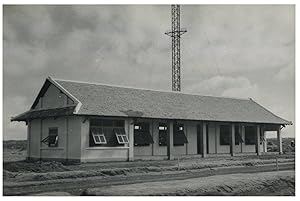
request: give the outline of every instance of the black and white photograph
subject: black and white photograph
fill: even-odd
[[[2,4],[2,61],[3,119],[2,138],[3,164],[2,196],[157,196],[161,197],[180,196],[266,196],[284,196],[295,197],[296,125],[295,94],[296,4],[187,4],[175,2],[165,4],[74,4]]]

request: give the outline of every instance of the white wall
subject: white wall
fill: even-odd
[[[30,124],[30,129],[28,129],[30,133],[28,135],[30,141],[29,146],[29,155],[26,157],[40,158],[40,144],[41,136],[40,138],[41,128],[41,121],[40,119],[36,119],[31,121],[30,120],[29,126]]]
[[[47,118],[42,120],[38,119],[30,121],[29,137],[30,141],[29,148],[29,157],[33,158],[44,159],[75,159],[80,160],[80,128],[81,118],[76,116],[71,116],[73,117],[69,117]],[[58,129],[58,138],[59,138],[57,147],[48,147],[48,144],[42,143],[41,141],[46,138],[49,134],[49,129],[54,127]]]
[[[214,124],[208,124],[208,146],[207,144],[208,148],[208,154],[216,153],[216,140],[217,134],[216,125]]]
[[[70,116],[72,117],[68,117],[68,136],[67,141],[68,145],[67,150],[68,159],[80,159],[81,157],[81,148],[80,150],[81,144],[81,131],[82,117],[76,116]]]
[[[40,97],[40,98],[37,105],[36,105],[34,109],[41,109],[54,108],[63,107],[69,105],[74,103],[71,101],[67,101],[67,95],[64,95],[66,94],[60,92],[60,91],[57,87],[52,84],[48,87],[48,88],[43,97]]]
[[[188,145],[187,143],[188,149],[188,155],[197,154],[197,123],[192,121],[185,121],[185,125],[186,133],[188,141]]]
[[[53,128],[54,127],[58,128],[58,146],[56,147],[48,147],[48,145],[44,143],[41,143],[41,154],[40,158],[62,158],[62,159],[66,158],[66,137],[67,129],[66,118],[60,117],[62,118],[55,118],[57,119],[52,118],[44,119],[42,122],[42,127],[41,140],[45,139],[49,134],[49,128]]]

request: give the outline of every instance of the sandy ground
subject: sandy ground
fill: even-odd
[[[266,164],[268,165],[246,166],[235,166],[211,168],[199,169],[191,170],[169,171],[142,173],[138,173],[127,175],[104,176],[84,177],[79,177],[75,174],[73,178],[65,178],[49,180],[41,180],[37,177],[35,181],[20,181],[14,182],[4,181],[3,189],[4,191],[4,195],[28,195],[36,193],[59,191],[69,192],[74,195],[82,195],[87,189],[92,188],[108,186],[114,186],[118,185],[143,183],[152,182],[162,182],[178,180],[182,180],[206,177],[216,175],[226,175],[238,173],[242,173],[246,174],[272,171],[276,171],[276,166],[273,164]],[[278,166],[280,170],[294,170],[295,163],[283,163]],[[278,185],[273,183],[270,185]]]
[[[117,176],[121,175],[126,176],[141,174],[169,172],[181,170],[181,171],[198,170],[222,167],[245,166],[247,167],[270,164],[275,164],[276,161],[274,156],[266,156],[262,157],[252,156],[247,156],[243,157],[230,157],[208,158],[186,159],[178,161],[146,161],[124,162],[97,163],[74,165],[66,165],[56,162],[27,162],[23,161],[15,162],[8,162],[4,163],[4,168],[3,177],[5,183],[10,182],[41,181],[59,179],[64,179],[71,178],[69,179],[101,176],[105,177],[110,176]],[[281,156],[278,160],[279,164],[286,163],[294,163],[295,161],[294,156]]]
[[[26,150],[8,149],[4,149],[3,154],[3,161],[6,162],[20,161],[25,160],[26,156]]]
[[[239,174],[221,175],[206,177],[182,180],[177,180],[161,182],[153,182],[125,185],[120,185],[89,189],[85,192],[89,195],[111,195],[116,196],[123,195],[295,195],[295,171],[279,171],[277,172],[268,172],[252,174]]]
[[[150,188],[149,195],[182,195],[225,194],[256,195],[262,192],[266,195],[275,195],[280,194],[289,195],[293,195],[295,182],[291,173],[281,172],[284,175],[275,172],[266,174],[265,171],[272,171],[276,170],[276,157],[278,160],[280,170],[290,170],[294,173],[295,156],[293,153],[281,155],[265,155],[261,156],[249,155],[237,156],[233,157],[225,156],[203,158],[199,157],[183,158],[179,160],[167,161],[145,161],[123,162],[91,163],[77,165],[71,164],[64,164],[57,162],[28,162],[24,160],[26,152],[25,145],[12,142],[4,149],[3,156],[3,187],[4,195],[22,195],[40,193],[39,195],[78,195],[82,194],[113,195],[120,195],[118,194],[110,194],[114,191],[118,191],[121,195],[144,195],[146,189]],[[259,181],[254,179],[252,172],[261,172],[263,180]],[[240,185],[247,186],[244,190],[234,190]],[[141,186],[141,189],[134,191],[137,186]],[[158,191],[154,187],[162,190],[166,187],[165,191]],[[121,187],[125,190],[112,189]],[[247,180],[246,184],[239,182]],[[191,184],[186,186],[185,181]],[[173,190],[173,183],[176,184]],[[234,173],[244,173],[242,174],[233,174]],[[287,189],[283,192],[282,193],[282,189]],[[217,187],[212,184],[218,184]]]

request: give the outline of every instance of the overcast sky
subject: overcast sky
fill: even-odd
[[[11,123],[10,118],[29,109],[47,76],[51,75],[56,78],[95,82],[144,88],[166,90],[171,90],[171,39],[163,33],[171,27],[170,6],[3,6],[4,58],[4,139],[25,139],[27,130],[24,122]],[[283,118],[295,122],[295,47],[294,6],[194,6],[181,6],[181,27],[187,28],[188,32],[182,37],[181,48],[182,91],[205,95],[226,96],[246,98],[250,97]],[[284,136],[294,136],[294,126],[288,126],[283,132]]]

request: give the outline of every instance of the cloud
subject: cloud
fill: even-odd
[[[251,84],[249,80],[247,78],[243,77],[218,76],[214,76],[206,80],[204,80],[199,83],[189,86],[188,85],[189,92],[204,94],[210,95],[221,96],[237,97],[242,98],[257,97],[258,93],[258,86],[255,84]]]
[[[10,116],[23,112],[29,108],[47,76],[51,75],[59,78],[164,90],[171,90],[171,38],[165,35],[165,31],[171,28],[170,17],[170,7],[165,5],[157,6],[144,6],[140,5],[130,6],[105,5],[89,6],[47,6],[19,5],[17,6],[4,6],[3,10],[4,104],[4,128],[5,138],[25,137],[26,130],[23,124],[12,124],[9,120]],[[252,97],[271,107],[270,109],[276,109],[277,104],[286,105],[291,105],[291,97],[294,97],[294,30],[294,6],[210,6],[206,5],[196,6],[185,5],[181,7],[181,25],[189,30],[181,39],[182,87],[183,91],[220,96]],[[290,108],[283,113],[289,117],[294,116],[294,108]],[[287,94],[281,98],[282,91]],[[280,98],[280,103],[276,102]]]
[[[294,61],[285,66],[280,69],[278,73],[275,74],[274,79],[279,81],[282,82],[287,82],[291,81],[294,85],[295,78],[294,80],[295,74],[295,67],[294,69],[295,64]]]

